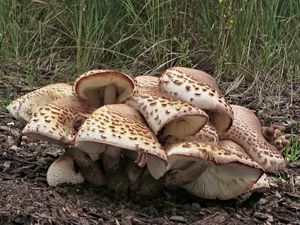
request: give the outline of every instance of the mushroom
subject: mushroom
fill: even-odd
[[[24,123],[28,122],[31,118],[34,111],[39,107],[48,104],[52,101],[68,96],[74,95],[71,85],[64,83],[57,83],[55,84],[48,85],[34,91],[28,93],[20,97],[13,101],[7,106],[7,110],[17,119],[21,120]]]
[[[245,154],[244,154],[229,146],[225,149],[217,144],[215,143],[196,140],[192,141],[185,141],[166,145],[165,147],[168,158],[168,171],[165,176],[165,185],[179,185],[191,193],[202,198],[226,200],[237,196],[250,190],[252,187],[262,175],[263,171],[258,164]]]
[[[214,126],[209,123],[205,125],[199,132],[192,136],[178,137],[172,136],[168,137],[164,143],[165,144],[169,144],[177,142],[187,141],[191,141],[195,140],[211,142],[216,143],[219,141],[219,138],[216,130]]]
[[[213,78],[201,71],[198,71],[198,73],[193,72],[192,74],[188,71],[181,68],[174,67],[165,71],[160,78],[160,90],[169,94],[173,97],[189,103],[201,109],[207,110],[210,120],[216,128],[219,133],[223,133],[229,129],[232,123],[233,117],[233,113],[230,105],[223,96],[218,90],[217,87],[213,81]]]
[[[93,112],[95,108],[86,101],[76,96],[69,96],[54,101],[49,104],[40,107],[36,109],[28,123],[23,130],[22,134],[29,137],[41,140],[45,140],[52,143],[63,144],[72,144],[72,141],[74,141],[75,135],[80,126],[83,122],[87,116]]]
[[[69,152],[65,152],[65,154],[53,162],[48,169],[46,177],[47,177],[47,183],[51,186],[56,186],[60,184],[66,183],[77,184],[82,183],[84,182],[84,178],[81,173],[76,166],[76,165],[72,156]]]
[[[262,133],[264,137],[266,140],[267,141],[271,144],[273,144],[274,143],[274,139],[275,131],[274,127],[272,127],[262,126]]]
[[[105,184],[105,179],[104,174],[97,164],[98,163],[94,162],[86,152],[84,152],[77,148],[72,147],[68,149],[65,150],[70,153],[68,154],[71,155],[75,162],[77,164],[82,175],[88,183],[93,185],[96,186],[101,186]]]
[[[264,191],[270,187],[269,184],[267,175],[264,173],[259,179],[252,187],[250,191],[251,192],[262,192]],[[246,155],[247,155],[246,151],[237,143],[231,140],[225,139],[219,141],[219,145],[226,150],[228,148],[229,150],[234,149]]]
[[[135,90],[135,83],[133,79],[128,75],[124,73],[112,70],[92,70],[81,75],[76,81],[74,85],[75,92],[82,98],[90,102],[97,107],[104,105],[124,102],[127,98],[131,96]]]
[[[128,153],[135,158],[138,165],[142,167],[146,164],[149,171],[152,176],[157,179],[163,175],[165,171],[167,158],[164,151],[156,138],[149,128],[145,124],[142,118],[138,112],[129,106],[124,104],[116,104],[103,106],[94,111],[90,117],[88,117],[79,130],[75,140],[75,146],[88,153],[93,155],[94,159],[97,159],[102,152],[109,152],[110,158],[103,158],[103,165],[108,168],[112,168],[118,164],[120,160],[120,156],[121,148],[125,149],[124,154]],[[98,155],[95,155],[96,151]]]
[[[171,136],[175,136],[179,137],[193,135],[196,133],[206,124],[208,117],[206,113],[190,104],[179,100],[173,99],[158,90],[158,78],[147,76],[136,77],[138,88],[134,95],[127,99],[125,103],[137,110],[142,114],[150,128],[151,128],[155,135],[163,137]]]
[[[268,176],[264,173],[260,178],[252,187],[250,191],[251,192],[264,192],[268,189],[270,188],[269,179],[268,181]]]
[[[244,107],[236,105],[232,105],[233,113],[234,111],[235,118],[231,127],[228,131],[220,135],[220,139],[229,139],[234,141],[243,147],[243,148],[251,158],[257,162],[262,168],[269,172],[272,172],[281,169],[285,166],[285,162],[282,156],[277,152],[275,147],[266,141],[264,137],[262,132],[262,128],[259,120],[254,113],[250,110]]]

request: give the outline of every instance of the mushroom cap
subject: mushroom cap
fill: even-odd
[[[117,97],[116,102],[119,103],[123,102],[133,94],[136,88],[134,80],[128,75],[124,73],[118,71],[110,70],[91,70],[81,75],[76,81],[74,85],[74,89],[78,95],[82,98],[87,100],[93,104],[98,107],[103,105],[104,87],[112,85],[116,86],[117,92]]]
[[[49,141],[50,142],[60,144],[69,144],[74,138],[74,136],[78,129],[77,124],[79,120],[81,124],[86,116],[90,114],[95,109],[89,103],[75,96],[70,96],[51,102],[50,104],[42,106],[36,109],[27,125],[25,127],[22,132],[22,134],[36,139]]]
[[[221,93],[221,92],[218,86],[216,81],[212,76],[205,72],[197,69],[182,67],[172,67],[172,69],[174,69],[190,75],[191,77],[201,83],[204,83],[209,86],[213,89]]]
[[[54,161],[50,166],[47,171],[47,181],[48,185],[52,186],[56,186],[63,183],[69,183],[74,184],[83,183],[84,179],[80,172],[76,172],[73,158],[68,154],[64,154],[64,155]]]
[[[110,105],[103,106],[94,111],[90,117],[84,122],[76,136],[75,142],[75,146],[88,153],[90,148],[88,144],[93,143],[93,149],[96,149],[98,144],[99,150],[99,154],[105,151],[104,145],[110,145],[133,151],[139,154],[147,154],[147,166],[152,176],[156,178],[162,176],[165,171],[167,158],[165,152],[152,132],[144,123],[142,118],[137,111],[125,104],[116,104]],[[159,174],[153,171],[159,169],[152,166],[153,165],[157,165],[160,164],[159,170],[160,170]]]
[[[238,144],[235,142],[231,140],[230,140],[222,139],[224,140],[220,140],[218,143],[222,148],[227,149],[227,148],[232,149],[232,148],[247,155],[246,151]]]
[[[155,135],[159,135],[160,133],[164,136],[179,136],[177,137],[193,135],[202,129],[208,120],[208,117],[206,113],[190,104],[182,101],[170,98],[166,96],[162,93],[153,90],[143,91],[139,88],[137,92],[125,102],[132,107],[137,110],[142,114],[150,128],[151,128]]]
[[[259,165],[246,155],[234,149],[227,148],[226,150],[214,143],[197,141],[190,141],[188,142],[181,142],[172,144],[165,146],[168,158],[168,170],[186,170],[192,162],[201,166],[202,166],[201,171],[197,178],[190,182],[181,186],[186,189],[186,190],[197,196],[210,199],[218,198],[223,200],[233,198],[245,192],[249,191],[254,184],[259,179],[263,172]],[[188,172],[186,176],[190,176]]]
[[[272,145],[266,141],[262,133],[262,128],[259,120],[254,113],[250,110],[244,107],[236,105],[231,105],[234,112],[235,118],[233,122],[232,126],[227,132],[220,135],[220,139],[229,139],[234,141],[243,147],[243,148],[252,159],[256,161],[259,165],[267,171],[272,172],[284,168],[286,164],[283,158],[273,145]]]
[[[64,83],[57,83],[55,84],[48,85],[34,91],[28,93],[20,97],[13,101],[7,106],[7,110],[17,119],[27,122],[29,121],[34,111],[39,107],[47,104],[52,101],[68,96],[74,95],[71,85]]]
[[[269,179],[268,181],[268,176],[264,173],[260,178],[252,187],[250,191],[253,192],[264,192],[268,189],[270,188]]]
[[[168,137],[164,143],[165,144],[169,144],[187,141],[196,141],[194,140],[201,141],[212,142],[217,143],[219,140],[218,134],[217,133],[215,127],[210,124],[206,124],[199,132],[192,136],[178,137],[172,136]]]
[[[157,90],[158,92],[159,88],[159,78],[154,76],[144,75],[143,76],[139,76],[135,77],[135,78],[138,88],[148,89]]]
[[[165,71],[160,78],[160,90],[169,94],[173,97],[190,103],[198,108],[207,110],[209,115],[210,120],[216,128],[219,133],[222,133],[226,131],[230,128],[234,116],[230,104],[226,100],[222,94],[204,82],[207,80],[206,76],[203,82],[198,81],[202,79],[194,79],[191,75],[176,69],[172,68]]]

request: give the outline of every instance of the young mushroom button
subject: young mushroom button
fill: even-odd
[[[56,186],[60,184],[67,183],[75,184],[82,183],[84,182],[84,178],[79,170],[76,170],[75,163],[73,157],[67,151],[65,154],[53,162],[48,169],[47,172],[46,179],[47,177],[47,182],[49,186]]]

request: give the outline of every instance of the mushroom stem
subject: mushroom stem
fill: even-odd
[[[110,104],[114,104],[116,101],[116,97],[117,93],[116,86],[114,85],[109,85],[104,88],[104,105]]]
[[[208,162],[202,161],[204,162],[193,162],[188,168],[182,169],[177,169],[173,170],[166,174],[164,181],[167,186],[181,186],[189,183],[195,180],[204,172],[208,165]]]
[[[105,185],[104,184],[104,175],[95,162],[92,161],[88,154],[82,151],[77,148],[73,148],[71,149],[65,149],[67,150],[65,151],[70,153],[74,159],[74,160],[79,167],[80,171],[85,179],[91,184],[97,186]]]
[[[106,146],[106,149],[103,156],[103,165],[106,170],[109,169],[115,169],[119,167],[119,165],[121,157],[121,148],[114,146]]]

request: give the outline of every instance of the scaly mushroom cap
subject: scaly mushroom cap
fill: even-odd
[[[206,82],[208,77],[204,77],[201,83],[201,77],[196,79],[192,76],[179,70],[172,68],[165,71],[160,78],[160,90],[169,94],[175,98],[188,102],[195,106],[205,110],[209,111],[209,116],[210,120],[216,128],[219,133],[223,133],[229,129],[232,123],[233,117],[233,113],[231,108],[229,104],[223,96],[216,90],[210,86]]]
[[[86,73],[85,73],[78,78],[75,83],[74,88],[77,94],[82,98],[87,100],[93,104],[97,107],[99,107],[105,104],[119,103],[123,102],[132,95],[136,88],[134,80],[128,75],[124,73],[112,70],[92,70]]]
[[[156,90],[158,91],[159,89],[159,78],[157,77],[145,75],[141,76],[139,76],[135,77],[136,83],[137,81],[137,86],[140,88]]]
[[[188,74],[194,79],[201,83],[204,83],[220,93],[222,93],[221,92],[218,86],[216,81],[212,76],[205,72],[197,69],[188,68],[184,67],[173,67],[172,69],[183,72],[183,73]]]
[[[218,135],[215,128],[210,124],[206,124],[199,132],[192,136],[180,137],[168,137],[164,143],[165,144],[169,144],[178,142],[191,141],[196,141],[194,140],[203,141],[217,143],[219,140]]]
[[[128,99],[127,99],[126,103],[141,113],[145,119],[147,123],[156,136],[160,134],[164,137],[171,136],[177,136],[177,137],[193,135],[199,131],[207,123],[208,117],[206,113],[200,109],[196,108],[192,105],[188,103],[179,100],[173,99],[158,91],[151,87],[145,86],[138,81],[138,89],[136,93]]]
[[[272,172],[281,169],[285,167],[285,162],[283,158],[274,146],[273,146],[266,141],[262,133],[262,128],[260,122],[254,113],[250,110],[244,107],[236,105],[231,105],[234,112],[235,118],[232,126],[227,132],[220,135],[220,139],[229,139],[234,141],[243,147],[249,156],[253,159],[263,168],[267,171]]]
[[[51,102],[50,104],[42,106],[36,109],[27,125],[25,127],[22,132],[23,135],[33,138],[41,140],[46,140],[53,143],[62,144],[70,144],[74,140],[74,136],[85,119],[93,110],[94,112],[94,107],[86,101],[79,98],[75,96],[70,96]]]
[[[92,148],[94,152],[98,150],[98,154],[99,154],[105,151],[105,145],[110,145],[126,149],[131,150],[143,158],[143,157],[147,157],[147,166],[152,176],[158,179],[165,171],[167,158],[164,151],[156,138],[149,128],[143,123],[143,119],[137,111],[130,107],[124,104],[116,104],[110,105],[103,106],[94,111],[91,116],[87,118],[87,119],[81,127],[76,137],[75,146],[88,153]]]
[[[83,177],[79,171],[76,171],[74,161],[71,155],[67,154],[65,154],[59,158],[52,163],[48,169],[47,174],[47,183],[51,186],[56,186],[60,184],[67,183],[76,184],[85,182]]]
[[[168,166],[170,173],[166,175],[167,181],[181,186],[193,194],[200,197],[211,199],[219,198],[223,200],[233,198],[241,194],[250,190],[264,172],[253,160],[246,155],[236,150],[227,148],[226,150],[214,143],[198,141],[190,141],[176,143],[165,146],[168,158]]]
[[[38,107],[45,105],[53,101],[63,97],[70,96],[74,95],[71,85],[64,83],[59,83],[55,84],[51,84],[36,90],[28,93],[20,97],[13,101],[7,106],[7,110],[17,119],[27,122],[30,120],[33,113]]]

